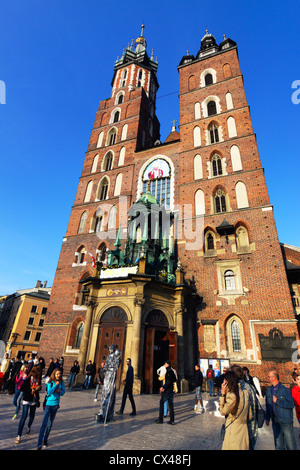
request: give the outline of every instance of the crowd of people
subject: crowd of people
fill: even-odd
[[[255,450],[259,427],[272,425],[275,450],[297,450],[294,427],[294,409],[300,425],[300,373],[295,369],[292,374],[292,385],[290,389],[282,384],[276,369],[271,369],[268,374],[269,387],[265,391],[265,411],[258,400],[262,397],[260,387],[256,385],[247,367],[232,364],[229,369],[225,367],[217,381],[211,366],[205,371],[206,387],[210,396],[216,396],[216,388],[219,395],[219,412],[225,419],[221,430],[222,450]],[[13,395],[14,414],[12,419],[16,420],[20,416],[15,443],[20,443],[27,419],[26,434],[29,434],[35,418],[36,409],[41,406],[40,399],[43,378],[45,382],[45,397],[43,405],[44,414],[38,437],[37,448],[39,450],[48,445],[48,438],[65,389],[63,377],[64,369],[64,358],[51,359],[47,368],[43,358],[31,356],[27,362],[14,357],[12,361],[6,353],[0,367],[0,390]],[[82,389],[95,388],[94,401],[98,401],[98,394],[101,389],[101,417],[104,413],[109,420],[113,418],[117,370],[121,362],[117,350],[112,345],[106,362],[102,362],[97,370],[91,360],[87,363]],[[170,417],[168,424],[175,425],[174,397],[178,390],[176,369],[172,368],[171,362],[167,360],[157,372],[160,385],[159,417],[154,422],[161,425],[168,413]],[[116,413],[122,415],[128,397],[132,408],[131,417],[137,414],[133,393],[134,371],[129,357],[126,361],[127,370],[120,409]],[[204,378],[198,363],[195,364],[194,385],[195,394],[194,411],[198,414],[204,413],[203,390]],[[74,361],[68,375],[68,389],[72,388],[80,371],[78,361]],[[103,406],[107,406],[108,396],[110,405],[109,413],[103,411]],[[261,412],[264,416],[261,422]]]

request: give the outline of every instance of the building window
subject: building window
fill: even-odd
[[[104,171],[108,171],[112,169],[113,165],[113,156],[112,152],[109,152],[105,155],[103,165],[103,169]]]
[[[37,306],[36,305],[32,305],[31,308],[31,313],[37,313]]]
[[[123,72],[122,77],[122,81],[121,85],[123,88],[126,84],[127,73],[127,69],[126,68]]]
[[[37,332],[35,337],[34,342],[39,342],[41,337],[41,333],[39,332]]]
[[[29,341],[31,332],[30,331],[26,331],[24,337],[24,341]]]
[[[210,250],[214,250],[214,238],[210,232],[207,237],[207,249]]]
[[[41,314],[46,314],[47,312],[47,307],[43,307],[42,310]]]
[[[110,146],[115,144],[116,142],[117,131],[116,128],[112,128],[109,132],[107,137],[107,141],[106,145],[110,145]]]
[[[216,191],[215,198],[215,212],[217,213],[226,212],[226,199],[224,191],[223,191],[220,189]]]
[[[120,119],[120,112],[118,111],[116,111],[114,115],[113,122],[114,123],[118,122]]]
[[[30,317],[28,320],[28,325],[32,326],[34,322],[34,317]]]
[[[212,163],[212,175],[214,176],[218,176],[223,174],[222,167],[222,161],[220,156],[218,155],[214,155],[212,158],[211,165]]]
[[[224,280],[225,290],[236,290],[235,282],[235,278],[234,273],[232,270],[226,270],[224,276]]]
[[[210,144],[217,143],[219,142],[219,130],[217,125],[215,124],[211,124],[208,129],[209,130],[209,134]]]
[[[105,178],[101,181],[99,191],[99,198],[100,200],[104,200],[107,199],[108,193],[108,182],[107,178]]]
[[[209,101],[207,105],[207,115],[209,116],[217,114],[217,110],[215,101]]]
[[[143,71],[141,70],[140,69],[138,76],[138,82],[137,86],[140,87],[142,82],[143,75]]]
[[[231,332],[232,346],[232,350],[235,352],[241,352],[241,340],[240,336],[239,325],[236,320],[234,320],[231,325]]]
[[[160,159],[156,159],[147,166],[144,172],[143,177],[143,194],[149,189],[151,193],[157,200],[159,204],[165,204],[166,208],[170,208],[170,185],[171,170],[169,165],[166,160]]]
[[[79,350],[82,337],[84,324],[82,322],[77,329],[76,334],[74,345],[74,348]]]
[[[207,86],[213,84],[213,77],[211,73],[207,73],[205,76],[205,85]]]
[[[78,233],[82,233],[86,230],[85,229],[87,218],[87,212],[85,211],[81,216],[78,232]]]
[[[120,94],[118,98],[118,104],[119,104],[123,103],[124,99],[124,95],[122,94]]]

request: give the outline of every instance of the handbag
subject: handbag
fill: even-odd
[[[258,428],[262,428],[264,424],[265,420],[265,416],[266,414],[258,400],[259,406],[259,408],[257,410],[257,416]]]

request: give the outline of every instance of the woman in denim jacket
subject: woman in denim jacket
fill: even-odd
[[[60,398],[64,395],[65,391],[64,381],[62,379],[62,373],[60,369],[55,369],[51,375],[49,381],[46,386],[46,391],[47,395],[43,421],[40,430],[39,434],[37,450],[41,450],[44,442],[44,446],[48,446],[48,439],[60,402]]]
[[[279,374],[273,370],[268,373],[268,378],[271,385],[267,390],[266,395],[266,425],[268,426],[271,418],[272,422],[273,434],[274,436],[275,450],[297,450],[297,448],[293,426],[293,414],[294,402],[291,393],[279,380]]]

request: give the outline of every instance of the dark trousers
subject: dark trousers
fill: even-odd
[[[168,402],[170,414],[170,421],[173,422],[174,422],[174,416],[173,397],[173,391],[171,390],[169,391],[165,391],[161,393],[160,405],[159,414],[159,418],[162,422],[163,421],[164,411],[164,404],[167,400]]]
[[[120,412],[123,412],[124,410],[127,397],[128,396],[132,406],[132,412],[135,413],[136,413],[136,409],[135,404],[133,397],[132,390],[132,385],[125,385],[122,398],[122,402],[120,410]]]

